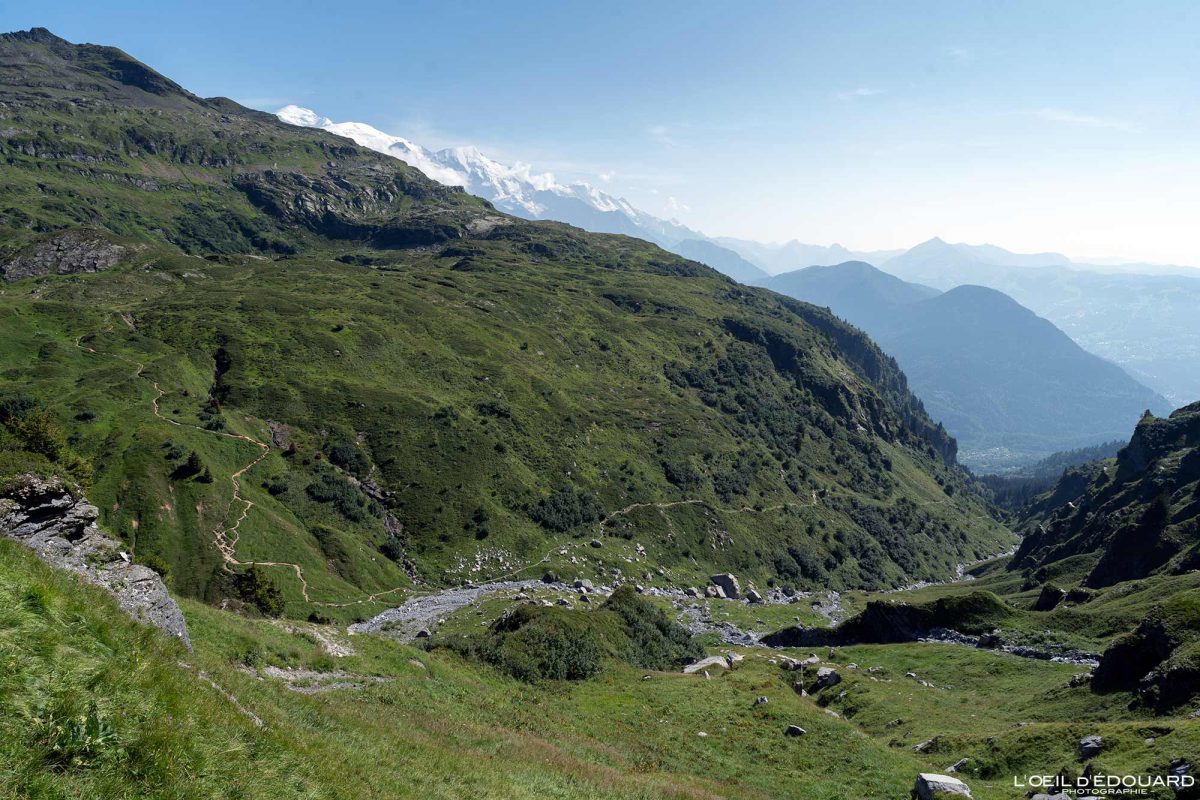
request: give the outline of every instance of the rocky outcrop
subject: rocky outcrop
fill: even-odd
[[[1185,594],[1170,599],[1152,609],[1134,631],[1115,640],[1104,653],[1091,681],[1092,689],[1097,692],[1134,691],[1141,703],[1160,712],[1166,712],[1191,702],[1200,692],[1200,617]]]
[[[1200,403],[1193,403],[1162,419],[1147,413],[1138,424],[1130,440],[1113,461],[1097,462],[1068,470],[1053,491],[1026,507],[1021,525],[1025,535],[1008,568],[1025,571],[1038,580],[1039,569],[1078,555],[1099,555],[1092,570],[1083,578],[1083,587],[1098,589],[1156,574],[1178,574],[1200,567],[1200,501]]]
[[[1012,614],[1012,610],[997,596],[989,592],[976,591],[962,596],[941,598],[931,603],[918,605],[871,601],[861,613],[833,628],[805,628],[801,626],[789,627],[763,637],[761,643],[773,647],[795,647],[901,643],[920,640],[938,629],[951,629],[968,633],[983,633]]]
[[[127,255],[128,249],[109,241],[96,231],[85,229],[74,229],[59,232],[26,247],[8,262],[0,266],[0,273],[6,282],[54,274],[94,273],[111,268]]]
[[[1040,593],[1033,607],[1033,611],[1044,612],[1051,611],[1066,599],[1067,595],[1066,591],[1051,584],[1044,584]]]
[[[30,548],[44,561],[54,567],[72,572],[89,582],[105,588],[116,597],[120,607],[139,622],[152,625],[177,638],[190,648],[190,642],[181,610],[169,594],[160,576],[147,567],[133,563],[117,542],[105,535],[96,525],[98,510],[84,499],[73,494],[61,480],[24,475],[0,496],[0,534]]]

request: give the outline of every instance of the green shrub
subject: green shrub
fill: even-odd
[[[696,660],[703,655],[703,647],[684,628],[671,620],[663,611],[640,596],[632,587],[624,586],[617,589],[601,608],[614,613],[621,619],[630,642],[622,657],[630,663],[643,668],[664,670],[678,667]]]
[[[600,671],[604,652],[602,642],[582,613],[534,606],[518,606],[492,624],[487,633],[436,638],[431,646],[452,650],[471,660],[487,663],[508,674],[527,682],[546,680],[579,680],[591,677]]]
[[[240,600],[255,608],[265,616],[278,617],[283,613],[284,603],[281,592],[258,565],[252,564],[247,570],[237,573],[233,581],[234,590]]]
[[[530,518],[547,529],[558,532],[565,532],[584,524],[599,520],[603,509],[593,497],[570,487],[564,487],[538,503],[528,511]]]

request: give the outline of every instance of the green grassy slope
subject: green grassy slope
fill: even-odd
[[[1086,687],[1065,687],[1075,668],[949,645],[873,645],[839,649],[830,659],[844,682],[806,698],[792,690],[798,674],[780,669],[776,652],[747,650],[739,669],[704,677],[640,670],[610,661],[592,681],[523,683],[440,650],[425,652],[371,636],[350,637],[330,626],[248,619],[189,600],[183,603],[195,649],[192,653],[124,619],[107,596],[49,571],[18,546],[0,541],[0,658],[7,667],[0,681],[0,797],[97,797],[522,798],[526,797],[711,798],[904,798],[917,771],[940,771],[963,756],[971,759],[963,774],[978,799],[1012,798],[1011,776],[1081,770],[1074,746],[1082,735],[1101,733],[1108,744],[1096,765],[1117,772],[1160,772],[1176,759],[1200,755],[1200,720],[1156,720],[1124,708],[1125,694],[1098,705]],[[348,685],[306,695],[288,689],[294,686]],[[938,743],[920,754],[911,746],[936,736]],[[782,735],[791,723],[807,729],[801,738]],[[265,722],[259,728],[240,708]]]
[[[954,443],[923,411],[897,368],[866,337],[813,307],[733,283],[713,271],[637,240],[505,217],[477,199],[435,184],[401,163],[319,131],[291,127],[222,99],[198,99],[116,50],[71,44],[37,31],[0,38],[0,94],[10,135],[0,140],[7,178],[0,188],[0,260],[11,282],[0,293],[0,394],[28,396],[47,406],[93,474],[88,491],[110,529],[129,543],[137,558],[167,570],[176,591],[214,601],[229,595],[222,567],[262,561],[293,615],[361,616],[378,610],[415,580],[436,584],[554,568],[571,575],[692,583],[716,569],[737,571],[760,585],[871,587],[951,576],[955,565],[1004,549],[1009,538],[953,461]],[[115,248],[116,266],[91,275],[88,258]]]

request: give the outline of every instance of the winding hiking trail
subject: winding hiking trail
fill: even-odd
[[[254,565],[290,569],[297,578],[304,601],[320,607],[343,608],[377,602],[382,598],[411,590],[412,586],[399,586],[365,595],[357,599],[338,602],[312,600],[303,568],[299,564],[279,561],[243,561],[236,556],[241,526],[256,504],[242,494],[241,477],[262,462],[270,453],[271,445],[250,435],[225,431],[217,431],[172,419],[161,412],[160,402],[167,393],[158,382],[145,375],[146,364],[121,354],[99,350],[83,343],[85,333],[74,338],[76,348],[93,355],[111,357],[135,367],[134,376],[149,383],[155,391],[150,404],[154,417],[171,425],[247,443],[258,449],[255,457],[231,474],[232,495],[224,516],[212,532],[214,545],[220,554],[225,568]],[[385,622],[400,623],[409,635],[415,635],[416,629],[495,592],[524,588],[537,581],[521,581],[516,578],[523,572],[549,562],[555,553],[583,547],[581,542],[557,543],[540,557],[506,573],[492,577],[482,585],[411,594],[401,606],[385,611],[367,622],[351,627],[366,631],[376,629]],[[686,499],[673,501],[631,503],[626,507],[612,511],[596,522],[596,532],[602,536],[612,521],[645,507],[663,512],[676,507],[696,505],[718,514],[771,513],[802,505],[797,503],[783,503],[761,509],[752,507],[722,508],[702,499]],[[831,592],[827,603],[817,610],[835,625],[843,615],[837,592]],[[136,329],[132,317],[121,312],[121,321],[132,330]],[[113,324],[110,316],[101,332],[112,332]],[[241,508],[231,525],[227,523],[239,503]],[[673,529],[670,517],[663,513],[668,527]],[[818,504],[815,491],[811,502]]]
[[[152,413],[158,419],[177,427],[191,429],[209,434],[246,442],[258,448],[258,454],[230,476],[233,492],[223,520],[213,530],[214,543],[226,567],[251,565],[288,568],[294,571],[299,581],[302,595],[307,602],[312,602],[308,593],[308,585],[300,565],[288,562],[262,561],[245,562],[237,558],[236,550],[240,535],[240,527],[256,503],[240,494],[242,488],[239,478],[248,471],[258,465],[270,453],[270,445],[248,435],[223,431],[214,431],[194,424],[181,422],[165,416],[161,413],[160,402],[166,393],[158,383],[145,375],[146,364],[120,354],[98,350],[82,343],[85,334],[75,338],[74,342],[77,348],[94,355],[111,357],[136,367],[134,376],[150,383],[156,393],[151,402]],[[243,507],[231,527],[226,524],[234,506],[240,503]],[[132,319],[123,313],[122,320],[132,329]],[[103,331],[112,331],[112,322],[110,317]]]

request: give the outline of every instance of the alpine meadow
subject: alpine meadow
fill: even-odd
[[[246,9],[230,42],[211,44],[199,5],[166,3],[143,17],[122,1],[104,10],[67,2],[0,11],[46,21],[0,37],[0,798],[447,798],[973,798],[1200,797],[1200,447],[1199,272],[1157,255],[1189,240],[1167,236],[1135,261],[1098,238],[1086,257],[933,241],[899,248],[930,237],[900,200],[894,218],[854,213],[855,248],[803,244],[836,223],[798,196],[788,225],[772,228],[774,192],[724,180],[723,162],[692,172],[725,137],[767,137],[759,116],[713,127],[700,155],[692,105],[724,97],[728,78],[786,100],[783,54],[747,47],[772,29],[845,32],[854,9],[873,20],[869,40],[913,33],[898,9],[757,8],[732,21],[715,5],[629,8],[651,26],[683,14],[679,35],[704,40],[725,25],[740,66],[718,79],[693,48],[658,53],[637,33],[585,6],[369,4],[376,31],[317,7]],[[630,126],[647,107],[679,122],[643,125],[659,156],[621,137],[594,64],[554,71],[562,41],[626,51],[612,78],[679,58],[694,72],[670,99],[631,82],[622,103]],[[984,11],[939,5],[923,33],[1004,37],[1050,12],[1018,3],[978,29]],[[837,116],[900,100],[896,83],[804,94]],[[324,34],[342,63],[304,91],[293,68]],[[1157,117],[1128,128],[1037,113],[1024,120],[1076,125],[1095,137],[1151,137]],[[402,53],[346,46],[390,32],[411,51],[403,77],[390,73]],[[832,145],[816,133],[831,117],[795,134],[796,169],[824,170],[800,151]],[[982,43],[939,53],[966,76],[989,51]],[[421,118],[432,109],[492,148],[495,158]],[[1145,13],[1195,31],[1200,15],[1164,4]],[[999,183],[993,224],[1027,250],[1041,245],[1008,225]],[[480,35],[480,52],[439,50],[449,29]],[[501,43],[528,31],[555,43],[545,53]],[[877,151],[907,170],[925,145]],[[859,196],[814,177],[833,209]],[[113,31],[128,23],[119,47],[69,41]],[[477,59],[490,59],[497,74],[462,79]],[[1165,51],[1143,70],[1184,71]],[[262,52],[238,49],[242,31],[262,35]],[[558,175],[534,172],[523,156],[560,164]],[[918,122],[926,112],[902,103],[887,113]],[[598,153],[623,166],[590,179]],[[192,93],[225,80],[234,99]],[[510,117],[494,111],[502,98],[529,108]],[[944,230],[973,231],[962,208]],[[533,99],[559,103],[553,124]],[[1064,4],[1054,25],[1088,9]],[[847,161],[846,184],[869,173]]]

